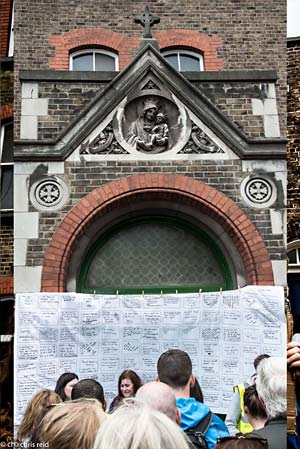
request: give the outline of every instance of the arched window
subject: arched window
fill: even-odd
[[[162,53],[165,59],[177,70],[182,72],[191,71],[204,71],[204,66],[203,59],[202,55],[191,51],[183,50],[179,50],[173,49],[175,50],[166,51]]]
[[[289,272],[294,272],[296,271],[300,273],[300,240],[296,240],[288,245],[288,250],[287,254],[288,260],[288,264]]]
[[[118,61],[118,57],[115,53],[100,49],[85,49],[70,54],[70,70],[75,71],[119,71]]]
[[[164,292],[177,290],[182,292],[204,290],[232,289],[232,279],[226,259],[211,237],[203,231],[174,217],[150,217],[144,218],[140,217],[115,227],[100,237],[89,251],[84,260],[81,269],[77,285],[77,292],[92,292],[113,293],[117,291],[127,293],[134,293],[143,291],[153,293],[163,290]]]

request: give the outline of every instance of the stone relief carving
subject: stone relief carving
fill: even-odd
[[[258,203],[265,203],[271,198],[272,192],[272,188],[270,184],[267,180],[260,178],[256,178],[254,179],[250,179],[247,183],[245,187],[245,193],[249,200]]]
[[[101,131],[91,143],[88,141],[82,144],[80,150],[80,154],[130,154],[126,150],[119,145],[115,138],[112,125],[112,122],[107,125],[105,129]]]
[[[209,138],[205,132],[194,123],[192,121],[192,128],[190,138],[188,142],[185,146],[179,153],[183,154],[216,153],[224,153],[224,151],[218,146]]]
[[[169,147],[169,129],[166,117],[163,112],[159,112],[158,103],[157,101],[150,99],[146,99],[143,104],[143,113],[134,121],[130,124],[126,137],[126,141],[135,148],[140,151],[155,153],[155,154],[165,152]]]
[[[63,207],[66,202],[68,198],[68,188],[65,181],[55,176],[54,177],[43,179],[39,179],[38,181],[34,182],[29,191],[29,195],[32,205],[38,210],[47,211],[54,210],[58,210]]]
[[[129,101],[125,99],[115,113],[113,119],[91,142],[87,140],[80,146],[80,154],[99,155],[120,155],[133,154],[137,151],[149,155],[161,154],[174,149],[173,154],[202,154],[225,153],[223,149],[219,146],[197,125],[190,119],[184,106],[171,97],[159,95],[156,85],[150,79],[145,83],[146,90]],[[155,93],[150,93],[152,86]]]
[[[180,109],[175,102],[168,98],[157,95],[149,95],[145,94],[137,97],[127,103],[116,115],[114,121],[114,129],[116,137],[120,144],[125,148],[148,154],[158,154],[163,153],[175,147],[175,145],[188,140],[188,134],[190,131],[189,120],[186,112],[184,108]],[[149,90],[149,81],[147,84],[147,90]]]

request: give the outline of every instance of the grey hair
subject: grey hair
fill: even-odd
[[[267,414],[269,419],[278,417],[279,415],[284,416],[286,415],[287,370],[286,361],[284,357],[270,357],[261,361],[258,367],[257,372],[256,386],[258,394],[264,402]]]
[[[136,399],[132,398],[124,401],[123,405],[119,407],[103,425],[98,432],[93,449],[106,449],[108,448],[121,449],[188,449],[188,445],[186,437],[178,425],[162,413],[152,409],[146,404],[139,401]]]

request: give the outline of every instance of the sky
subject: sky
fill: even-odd
[[[300,37],[300,0],[287,0],[287,37]]]

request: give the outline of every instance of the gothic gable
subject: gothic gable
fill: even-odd
[[[168,64],[158,51],[149,43],[137,56],[115,79],[86,106],[72,123],[54,141],[18,142],[15,159],[25,159],[38,160],[42,159],[63,160],[68,158],[77,159],[83,157],[88,159],[93,157],[102,158],[162,159],[237,158],[281,158],[286,150],[280,139],[261,139],[252,141],[239,129],[200,91],[192,86],[185,78]]]

